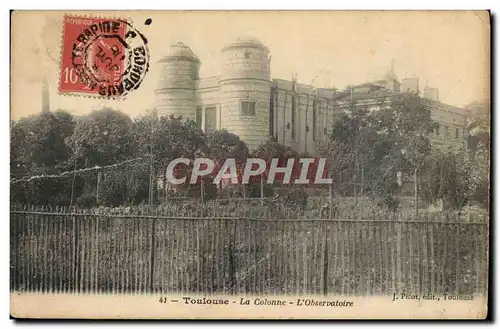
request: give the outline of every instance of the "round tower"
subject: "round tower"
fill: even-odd
[[[158,61],[160,76],[159,81],[155,90],[156,98],[155,106],[157,110],[158,116],[169,116],[171,115],[180,116],[184,119],[196,120],[195,93],[199,77],[200,60],[189,47],[180,42],[170,47],[169,53]]]
[[[268,139],[269,131],[269,115],[270,93],[271,89],[269,49],[258,40],[253,38],[242,38],[222,48],[222,58],[223,64],[221,76],[219,81],[221,110],[221,127],[239,136],[248,146],[252,150]]]

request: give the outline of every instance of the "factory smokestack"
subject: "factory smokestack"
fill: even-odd
[[[46,78],[44,74],[42,85],[42,113],[45,113],[50,112],[50,105],[49,86]]]

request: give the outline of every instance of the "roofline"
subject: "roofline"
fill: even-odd
[[[196,57],[178,56],[168,56],[168,55],[161,58],[156,62],[159,63],[163,63],[181,60],[194,62],[200,64],[201,64],[201,61]]]
[[[222,48],[221,53],[224,52],[229,49],[234,48],[259,48],[265,50],[269,53],[269,48],[263,44],[251,41],[247,41],[239,42],[237,41],[225,46]]]

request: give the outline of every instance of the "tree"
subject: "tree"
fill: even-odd
[[[249,150],[246,144],[238,136],[224,129],[212,132],[206,136],[206,147],[202,155],[208,157],[214,162],[215,166],[213,173],[207,177],[207,181],[212,182],[227,159],[235,159],[238,181],[241,183],[242,176],[245,164],[249,154]],[[210,183],[204,185],[210,189],[205,188],[205,192],[210,192],[209,196],[214,197],[220,187],[224,189],[218,191],[228,198],[246,196],[246,187],[239,184],[235,186],[227,179],[223,179],[218,187]]]
[[[361,173],[373,172],[372,168],[379,168],[382,160],[387,154],[390,148],[386,140],[378,133],[373,116],[364,106],[360,106],[352,102],[344,115],[334,122],[331,135],[327,143],[321,146],[322,153],[330,159],[329,168],[330,175],[333,180],[339,194],[352,194],[355,188],[354,181],[358,186]],[[378,177],[378,173],[364,176],[364,192],[370,191],[372,185],[372,180]],[[354,183],[350,186],[347,186],[349,182]]]
[[[430,155],[421,167],[421,173],[419,177],[419,194],[423,196],[426,201],[431,202],[442,200],[445,209],[459,210],[473,200],[478,185],[479,179],[476,173],[470,152],[463,150],[456,152],[444,152],[436,150]]]
[[[452,150],[447,151],[435,150],[426,155],[426,159],[420,168],[419,187],[419,193],[426,201],[434,203],[439,200],[443,201],[444,209],[461,210],[465,205],[476,202],[483,206],[487,207],[489,203],[489,146],[490,142],[489,127],[488,104],[474,102],[465,108],[472,114],[467,125],[469,135],[467,150],[461,149],[457,152]]]
[[[268,174],[268,170],[271,163],[272,159],[278,159],[277,166],[280,167],[286,166],[289,159],[295,159],[294,166],[291,177],[291,183],[296,177],[299,172],[300,166],[298,162],[300,157],[298,152],[297,152],[290,147],[280,144],[279,144],[275,138],[271,136],[266,142],[259,145],[252,153],[251,157],[255,158],[259,158],[265,161],[267,165],[266,170],[263,174],[263,178],[267,180]],[[281,174],[276,174],[275,179],[275,183],[279,183],[280,179],[284,176]],[[260,182],[260,178],[255,178],[256,182]]]
[[[247,159],[249,155],[249,151],[247,145],[235,134],[231,133],[224,129],[212,132],[207,137],[206,141],[208,153],[213,161],[218,163],[224,161],[228,158],[235,158],[237,164],[241,164]]]
[[[468,148],[471,152],[472,160],[474,164],[473,169],[473,173],[477,180],[476,189],[473,196],[474,201],[475,201],[487,208],[489,205],[489,199],[490,179],[489,175],[490,169],[490,142],[491,138],[490,131],[490,105],[488,101],[481,102],[475,101],[465,107],[471,115],[467,126],[469,135],[468,142]]]
[[[269,161],[274,158],[285,159],[298,157],[298,153],[291,148],[287,146],[278,143],[275,137],[271,136],[267,141],[259,145],[252,153],[252,157],[259,158],[264,160]]]
[[[132,133],[133,125],[131,118],[127,115],[119,111],[109,108],[104,108],[100,110],[91,112],[88,116],[85,116],[78,119],[74,132],[69,141],[69,144],[72,150],[72,160],[80,169],[84,166],[103,165],[115,164],[121,161],[129,160],[134,153],[137,145]]]
[[[490,148],[490,125],[489,118],[486,116],[472,118],[469,122],[467,127],[469,135],[468,140],[468,147],[472,152],[473,157],[477,150],[482,148],[488,152]]]
[[[181,157],[192,159],[202,154],[206,149],[206,139],[203,133],[192,120],[183,120],[182,117],[168,116],[164,116],[158,117],[154,111],[153,111],[139,118],[134,121],[134,134],[139,146],[137,152],[153,159],[153,176],[162,178],[164,195],[166,195],[169,184],[167,184],[166,173],[167,166],[173,159]],[[176,191],[184,195],[188,193],[192,185],[187,181],[186,183],[175,187]],[[184,174],[189,177],[191,168],[187,168]],[[153,182],[156,183],[156,177]]]
[[[391,180],[386,183],[390,186],[397,186],[394,182],[398,171],[407,176],[418,179],[417,175],[431,151],[431,146],[429,135],[436,131],[439,126],[436,122],[432,120],[431,112],[424,99],[413,93],[404,93],[391,98],[389,106],[383,107],[376,115],[375,121],[378,128],[379,135],[387,140],[387,145],[390,145],[390,152],[386,157],[382,167],[385,172],[390,173]],[[386,191],[393,191],[393,189],[380,186]],[[393,198],[389,198],[389,202],[393,203]]]
[[[100,186],[100,195],[99,202],[105,205],[112,206],[118,206],[124,204],[128,205],[144,203],[148,202],[149,191],[150,168],[147,161],[142,161],[126,166],[122,166],[118,168],[118,170],[107,172],[102,175],[102,183]]]
[[[66,142],[67,138],[72,135],[75,123],[73,117],[65,111],[60,111],[37,114],[11,123],[11,177],[16,178],[27,176],[58,174],[70,168],[69,160],[71,151]],[[28,184],[19,183],[12,187],[12,198],[27,202],[40,203],[57,203],[65,198],[67,194],[67,180],[56,178],[34,180]]]
[[[29,144],[28,125],[26,122],[28,118],[17,121],[10,121],[10,172],[11,178],[19,178],[27,175],[30,171],[30,166],[31,162],[30,155],[31,154],[28,150]]]
[[[393,156],[399,161],[403,169],[416,169],[424,160],[426,155],[430,153],[431,147],[429,136],[438,129],[439,125],[431,117],[431,111],[426,105],[424,100],[417,95],[410,93],[405,93],[392,98],[388,107],[383,107],[376,115],[375,120],[379,134],[383,135],[392,145]]]
[[[73,135],[67,140],[72,152],[71,161],[72,169],[76,169],[119,164],[126,160],[131,160],[135,155],[137,144],[133,134],[133,122],[129,116],[119,111],[109,108],[104,108],[97,111],[93,111],[89,115],[78,118]],[[126,198],[122,192],[122,198],[116,201],[116,193],[124,190],[128,176],[124,174],[125,167],[118,167],[111,170],[103,171],[95,171],[74,177],[75,183],[71,193],[79,204],[90,206],[97,202],[104,204],[117,204],[123,202]],[[99,200],[95,199],[99,193]]]
[[[363,177],[363,193],[368,193],[378,197],[382,203],[394,210],[398,207],[401,189],[397,181],[397,171],[405,172],[410,176],[422,164],[430,150],[429,134],[437,129],[437,124],[432,120],[430,111],[423,100],[417,96],[409,93],[399,95],[379,101],[379,110],[373,111],[368,111],[365,105],[354,102],[350,103],[344,115],[334,122],[330,139],[321,148],[323,155],[327,156],[331,161],[329,169],[338,192],[342,195],[347,194],[358,193],[361,175]]]
[[[490,153],[488,148],[484,147],[480,147],[475,153],[473,160],[473,175],[476,180],[476,188],[474,192],[473,199],[487,209],[489,207],[490,189]]]
[[[11,122],[11,156],[16,165],[22,163],[25,168],[26,173],[31,170],[30,165],[57,172],[58,169],[63,169],[67,165],[66,161],[69,159],[70,149],[66,144],[65,139],[72,135],[75,123],[73,117],[68,113],[60,110],[56,112],[42,113],[22,119],[16,122]],[[14,167],[14,175],[18,168]]]

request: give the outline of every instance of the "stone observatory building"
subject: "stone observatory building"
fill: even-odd
[[[200,60],[189,47],[180,42],[170,47],[170,51],[168,55],[159,60],[162,74],[156,90],[156,109],[159,115],[180,115],[184,118],[194,119],[206,133],[216,130],[225,129],[238,135],[252,150],[267,139],[269,135],[269,122],[270,114],[269,110],[272,82],[270,78],[269,57],[269,49],[256,39],[239,39],[223,48],[221,52],[221,60],[223,64],[222,75],[199,79]]]
[[[203,78],[198,77],[201,61],[189,47],[180,42],[171,46],[168,53],[158,61],[160,76],[155,92],[155,108],[159,116],[173,115],[196,121],[199,127],[207,133],[217,130],[225,129],[237,135],[253,150],[273,135],[280,143],[291,147],[300,153],[317,155],[320,143],[326,141],[331,131],[334,120],[343,114],[351,100],[374,111],[381,107],[381,100],[385,100],[388,105],[390,98],[402,92],[415,92],[423,97],[431,110],[434,120],[440,124],[441,128],[432,138],[433,146],[464,146],[467,138],[466,127],[466,113],[463,109],[444,104],[439,101],[437,89],[426,87],[420,91],[418,77],[405,78],[399,81],[394,74],[394,67],[379,80],[351,87],[344,91],[326,88],[316,88],[310,85],[298,83],[294,77],[290,80],[270,78],[270,49],[256,38],[240,38],[220,49],[222,69],[220,75]]]

